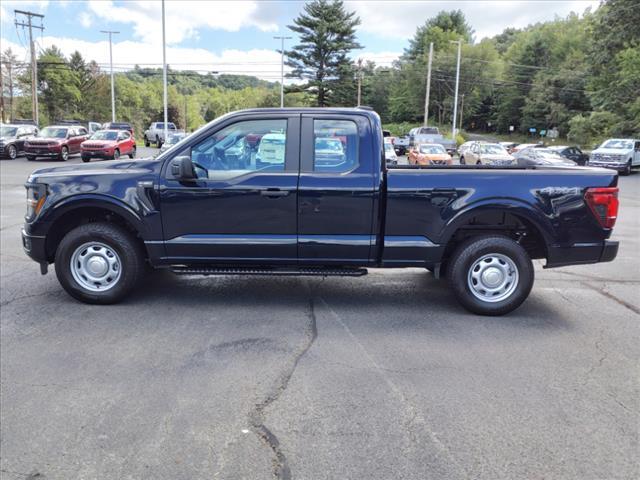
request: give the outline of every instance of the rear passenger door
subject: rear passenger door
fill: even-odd
[[[374,169],[380,169],[382,159],[374,159],[371,128],[368,118],[359,115],[303,114],[301,128],[300,172],[298,186],[298,256],[300,264],[315,264],[362,265],[369,261],[375,238],[373,230],[374,180]]]

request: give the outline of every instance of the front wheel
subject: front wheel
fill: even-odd
[[[8,158],[12,160],[16,159],[17,155],[17,149],[15,145],[9,145],[7,148],[7,152]]]
[[[120,157],[120,151],[117,149],[114,150],[113,158],[114,160],[118,160]]]
[[[146,136],[144,136],[144,143],[145,147],[150,147],[150,143]]]
[[[460,157],[459,163],[462,165],[465,165],[465,159],[464,157]]]
[[[511,312],[520,306],[529,295],[534,282],[534,268],[529,256],[522,246],[506,236],[488,236],[471,238],[465,241],[458,247],[450,260],[447,274],[450,286],[459,302],[469,311],[483,315],[501,315]]]
[[[131,159],[133,159],[135,158],[137,153],[137,149],[134,145],[129,155]]]
[[[65,290],[73,297],[83,302],[93,304],[110,304],[118,302],[132,291],[144,275],[145,268],[144,255],[140,246],[128,231],[117,225],[109,223],[89,223],[78,227],[69,232],[62,240],[56,252],[55,267],[57,278]]]
[[[631,174],[632,168],[632,162],[633,161],[629,160],[626,165],[624,169],[621,173],[623,176],[627,176]]]
[[[63,161],[67,161],[69,156],[69,152],[68,147],[64,146],[61,148],[60,159]]]

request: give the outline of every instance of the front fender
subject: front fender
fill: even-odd
[[[61,201],[49,206],[43,211],[43,215],[33,223],[32,234],[46,236],[50,227],[54,225],[60,218],[73,211],[83,208],[96,208],[110,211],[126,220],[138,233],[144,239],[148,239],[152,236],[150,231],[148,225],[134,209],[121,200],[107,195],[95,194],[79,194],[59,200]]]

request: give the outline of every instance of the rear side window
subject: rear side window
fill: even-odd
[[[348,120],[314,120],[314,171],[318,172],[333,173],[342,173],[350,171],[358,166],[358,131],[356,122]]]

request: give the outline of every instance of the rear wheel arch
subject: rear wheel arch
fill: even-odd
[[[523,208],[517,209],[498,206],[487,208],[479,207],[468,211],[446,226],[439,242],[445,248],[442,258],[442,263],[446,265],[447,261],[461,243],[473,237],[501,235],[516,241],[523,247],[532,259],[547,258],[549,240],[545,232],[546,227],[536,220],[533,215]]]

